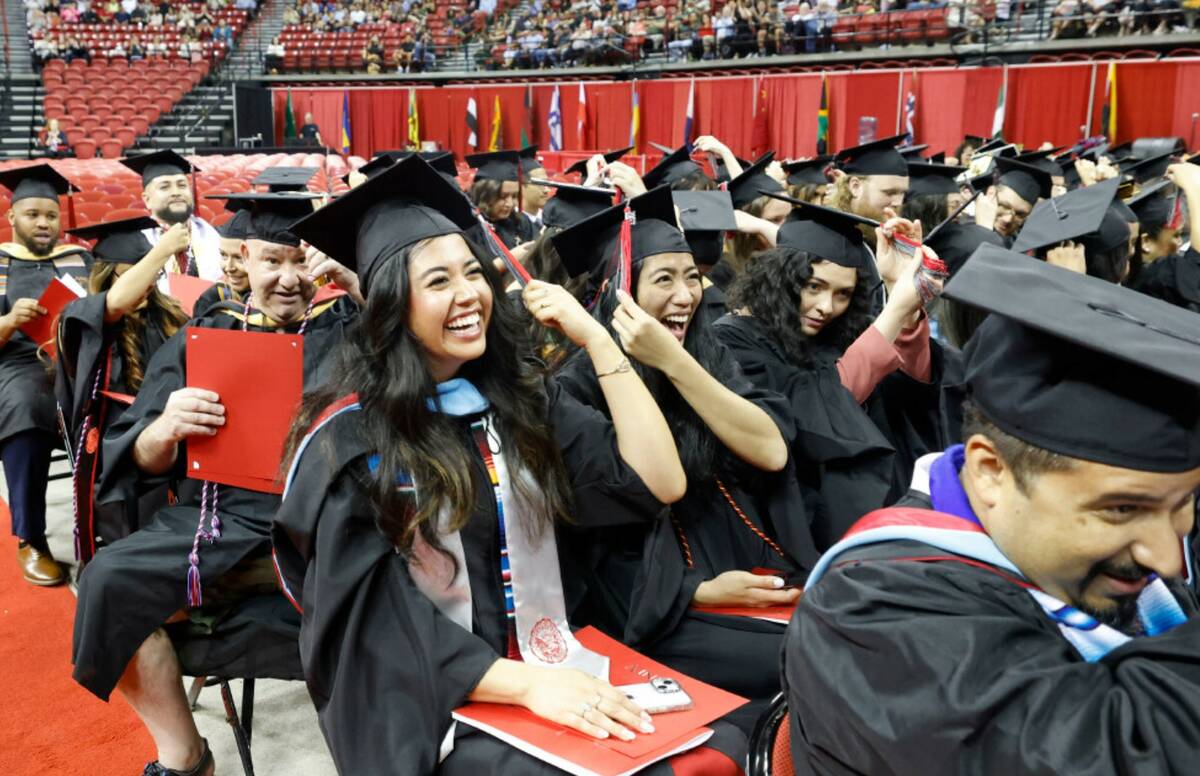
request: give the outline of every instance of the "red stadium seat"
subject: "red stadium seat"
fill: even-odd
[[[135,199],[131,194],[123,193],[114,194],[110,193],[105,196],[105,203],[111,208],[128,208],[135,204]]]
[[[134,116],[128,120],[129,125],[134,131],[137,136],[142,136],[148,134],[150,123],[144,116]]]
[[[133,129],[127,127],[116,129],[114,135],[122,145],[123,148],[128,148],[133,146],[136,141],[136,134]]]
[[[123,151],[122,142],[118,139],[110,139],[101,143],[100,147],[103,158],[108,159],[116,159],[121,158]]]
[[[106,193],[96,190],[83,190],[74,195],[77,202],[104,202],[106,197]]]
[[[96,141],[98,145],[112,138],[112,132],[106,127],[101,126],[95,128],[88,133],[92,140]]]
[[[109,206],[102,202],[79,202],[78,194],[76,197],[75,210],[77,221],[84,224],[90,224],[100,222],[110,210]]]
[[[102,220],[106,222],[114,221],[143,216],[147,215],[148,211],[144,207],[140,208],[121,208],[109,210],[104,216]]]

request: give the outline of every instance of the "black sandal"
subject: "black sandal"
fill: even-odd
[[[206,740],[202,738],[204,750],[200,759],[194,766],[186,770],[179,770],[169,769],[163,766],[157,761],[150,762],[145,767],[142,776],[201,776],[213,763],[213,756]]]

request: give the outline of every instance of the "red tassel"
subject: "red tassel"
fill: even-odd
[[[635,217],[627,201],[626,201],[619,239],[620,243],[620,253],[619,258],[620,264],[618,270],[619,288],[627,293],[631,293],[632,275],[632,243],[631,230]]]
[[[532,276],[528,272],[515,258],[487,221],[480,212],[476,210],[476,215],[482,228],[487,236],[491,241],[510,272],[522,287],[532,280]]]

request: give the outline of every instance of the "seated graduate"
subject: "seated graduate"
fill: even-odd
[[[1131,271],[1132,244],[1131,227],[1127,214],[1130,210],[1116,197],[1120,181],[1114,178],[1039,203],[1027,220],[1011,246],[1013,251],[1031,254],[1042,260],[1115,283],[1122,283]]]
[[[560,772],[487,734],[451,722],[451,711],[469,700],[511,704],[591,736],[628,738],[646,730],[650,719],[601,678],[596,656],[576,641],[568,627],[555,531],[560,524],[607,524],[634,508],[646,512],[679,498],[687,485],[666,422],[636,373],[620,369],[622,354],[605,329],[560,287],[533,280],[524,290],[525,304],[543,325],[557,327],[581,347],[617,410],[611,420],[575,400],[535,371],[518,313],[482,251],[463,237],[475,220],[469,201],[416,157],[375,177],[294,227],[306,239],[358,269],[367,300],[360,324],[339,351],[337,379],[306,398],[288,444],[291,460],[284,500],[272,530],[277,565],[286,593],[302,610],[301,653],[310,692],[339,772],[345,773],[492,774]],[[728,729],[729,744],[736,758],[740,736]]]
[[[947,286],[946,295],[992,312],[967,348],[967,383],[972,405],[961,444],[923,460],[909,496],[896,507],[868,516],[821,559],[789,628],[784,656],[794,763],[798,773],[941,774],[1045,774],[1186,773],[1195,769],[1195,733],[1200,722],[1200,626],[1195,599],[1178,578],[1185,572],[1184,538],[1192,527],[1200,472],[1200,382],[1193,315],[1134,292],[985,244]]]
[[[782,166],[786,176],[786,189],[789,196],[812,204],[825,205],[827,193],[831,187],[825,170],[833,160],[833,155],[819,155],[809,159],[783,162]]]
[[[780,625],[752,618],[703,612],[696,608],[793,605],[801,591],[784,588],[786,579],[802,581],[816,555],[799,489],[788,461],[793,422],[782,396],[755,388],[739,374],[735,361],[713,337],[701,298],[701,279],[687,243],[677,227],[670,190],[663,186],[629,202],[637,220],[630,230],[629,294],[620,290],[622,273],[608,270],[614,260],[619,267],[624,204],[607,210],[554,237],[556,248],[573,272],[589,269],[595,282],[608,282],[597,309],[602,321],[634,302],[643,314],[632,320],[618,312],[611,327],[630,359],[619,368],[640,372],[669,422],[688,478],[688,494],[664,515],[640,523],[571,532],[569,542],[587,594],[573,615],[577,621],[594,624],[673,668],[752,700],[730,719],[747,730],[779,687],[775,663],[781,636]],[[555,375],[556,383],[586,404],[610,415],[612,408],[603,393],[603,381],[577,353]],[[754,569],[772,569],[773,574],[754,574]]]
[[[73,648],[74,679],[102,700],[116,687],[140,716],[156,743],[158,758],[146,767],[146,775],[186,773],[201,776],[214,772],[213,758],[193,721],[181,683],[179,661],[162,626],[186,608],[188,614],[202,604],[230,606],[247,596],[276,589],[270,569],[268,528],[280,501],[278,495],[185,479],[187,439],[215,434],[224,423],[225,408],[215,392],[187,386],[185,328],[160,347],[144,370],[145,376],[134,404],[108,429],[101,445],[106,468],[137,483],[121,487],[149,489],[169,482],[177,496],[176,504],[159,510],[148,525],[100,551],[80,576]],[[353,273],[310,248],[305,250],[288,227],[312,208],[310,195],[248,193],[229,196],[254,202],[249,235],[242,249],[252,297],[244,304],[225,302],[188,324],[195,327],[304,335],[303,381],[310,388],[327,378],[332,369],[330,353],[357,317],[357,281]],[[314,277],[327,274],[349,293],[313,307]],[[237,567],[243,582],[222,584],[222,576]]]
[[[1200,312],[1200,255],[1192,245],[1180,254],[1182,219],[1178,227],[1174,227],[1175,197],[1183,196],[1186,202],[1188,234],[1193,241],[1200,235],[1200,166],[1189,162],[1171,165],[1167,171],[1167,177],[1178,187],[1178,193],[1171,197],[1160,191],[1151,195],[1142,203],[1131,203],[1141,222],[1140,249],[1146,264],[1133,286],[1143,293],[1195,312]]]
[[[962,203],[964,198],[956,178],[968,168],[921,162],[907,162],[909,176],[909,187],[899,212],[902,217],[913,222],[919,222],[928,230],[948,219]]]
[[[904,260],[883,309],[873,322],[869,313],[872,295],[865,267],[872,260],[863,243],[856,219],[843,212],[801,203],[793,219],[780,230],[779,247],[759,254],[736,282],[729,299],[731,313],[714,324],[713,333],[734,354],[746,377],[761,389],[781,393],[791,403],[791,417],[799,430],[791,452],[819,549],[827,548],[864,514],[901,496],[908,481],[896,482],[895,450],[863,406],[886,376],[898,370],[919,382],[929,383],[933,372],[929,329],[916,279],[922,262],[919,254]],[[895,249],[884,241],[879,255]],[[939,281],[932,280],[931,293],[939,291]]]
[[[984,243],[1004,247],[1004,240],[994,231],[969,222],[946,223],[924,242],[945,264],[952,279],[979,247]],[[940,296],[934,307],[939,334],[944,342],[952,348],[961,350],[987,315],[986,311]]]
[[[139,495],[130,477],[103,465],[101,439],[126,411],[128,402],[106,395],[110,392],[134,397],[141,388],[147,368],[157,350],[187,322],[188,317],[175,299],[162,293],[155,284],[166,262],[187,249],[189,230],[185,224],[173,224],[153,247],[142,232],[156,226],[152,218],[142,216],[70,230],[74,237],[95,241],[87,296],[67,305],[59,320],[55,391],[73,456],[73,474],[77,559],[85,566],[99,548],[138,529],[143,508],[147,517],[167,502],[163,491],[149,496],[147,503],[139,504]]]
[[[839,151],[834,160],[835,178],[830,203],[833,208],[876,221],[886,221],[888,209],[899,212],[910,183],[907,162],[895,148],[905,136],[900,135],[881,139]]]
[[[39,301],[54,277],[68,275],[85,282],[91,257],[81,245],[58,244],[61,228],[59,197],[70,193],[71,184],[46,163],[0,171],[0,184],[11,192],[11,205],[6,216],[13,229],[13,241],[0,245],[0,454],[7,488],[6,497],[11,510],[12,532],[18,539],[18,559],[25,581],[40,586],[59,585],[66,579],[46,544],[46,492],[51,454],[60,441],[52,381],[42,349],[44,342],[35,342],[20,328],[48,314]]]
[[[647,190],[666,184],[674,191],[696,191],[713,190],[717,188],[717,183],[705,173],[702,167],[692,160],[692,147],[686,144],[666,154],[659,163],[641,177]]]
[[[769,152],[758,159],[730,181],[727,188],[736,211],[752,216],[777,227],[783,224],[792,209],[788,202],[767,196],[768,193],[784,193],[784,187],[766,173],[766,168],[774,160],[774,152]],[[767,238],[754,231],[747,230],[735,233],[723,258],[706,276],[723,291],[728,291],[734,279],[750,262],[754,253],[770,246]]]
[[[226,301],[244,303],[249,292],[249,281],[244,267],[241,253],[243,244],[249,236],[249,226],[251,215],[249,209],[239,209],[233,217],[218,227],[222,278],[200,295],[192,308],[197,317],[201,316],[213,306]],[[231,200],[230,205],[239,201]]]
[[[1053,182],[1051,175],[1037,166],[999,155],[994,162],[997,176],[995,185],[988,188],[985,195],[989,203],[981,207],[977,200],[976,222],[980,225],[995,231],[1011,246],[1038,203],[1052,198]]]
[[[468,196],[500,239],[510,250],[535,239],[536,235],[532,221],[523,217],[520,201],[521,195],[521,157],[516,149],[469,155],[465,157],[467,163],[477,171]],[[477,226],[469,233],[476,242],[482,245],[486,244],[479,232],[481,227]]]

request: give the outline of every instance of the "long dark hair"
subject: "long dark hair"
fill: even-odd
[[[337,368],[331,381],[305,397],[286,446],[285,462],[290,460],[318,415],[334,401],[356,392],[362,407],[361,430],[380,463],[367,484],[380,531],[403,552],[409,551],[418,532],[429,545],[441,548],[436,517],[445,510],[451,515],[448,530],[460,530],[477,507],[473,472],[475,454],[464,444],[461,424],[427,406],[436,396],[436,385],[427,365],[424,349],[409,327],[411,280],[409,273],[410,258],[429,244],[426,240],[405,248],[377,269],[360,320],[337,350]],[[531,483],[515,477],[511,484],[534,510],[531,525],[536,532],[555,521],[569,518],[570,489],[557,442],[546,420],[545,394],[541,375],[528,358],[530,347],[519,314],[506,299],[500,279],[491,264],[470,241],[466,241],[482,268],[494,298],[484,356],[464,365],[457,376],[469,380],[487,399],[512,472],[520,468],[530,475]],[[411,478],[420,493],[403,492],[396,487],[403,475]]]
[[[552,236],[563,230],[557,227],[546,227],[537,238],[526,259],[525,266],[533,278],[562,286],[571,294],[586,304],[589,300],[583,298],[588,286],[590,272],[571,278],[551,240]],[[542,326],[531,316],[526,316],[528,333],[535,350],[535,354],[552,369],[573,351],[572,342],[560,332]]]
[[[812,265],[824,259],[796,248],[779,246],[759,253],[738,277],[729,294],[729,309],[735,310],[745,309],[762,322],[774,340],[797,366],[808,362],[816,345],[841,355],[871,324],[871,281],[867,273],[860,271],[847,310],[813,338],[802,332],[801,309],[802,290],[813,274]]]
[[[926,234],[950,216],[949,196],[944,194],[923,194],[908,197],[903,204],[900,211],[901,217],[913,221],[920,221]]]
[[[135,393],[140,389],[144,376],[141,345],[147,326],[157,326],[168,339],[187,323],[189,318],[176,299],[160,292],[155,285],[150,291],[146,308],[127,312],[120,323],[120,331],[117,343],[123,360],[126,389]],[[89,293],[95,294],[109,289],[116,280],[116,263],[97,260],[93,262],[88,281]]]

